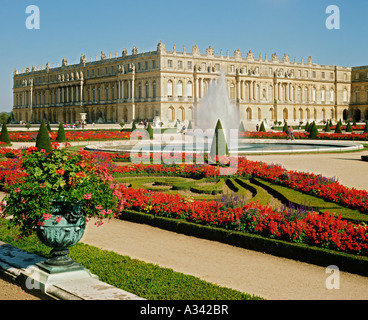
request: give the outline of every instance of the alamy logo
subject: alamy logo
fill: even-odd
[[[25,13],[29,15],[26,20],[25,24],[27,29],[32,30],[34,29],[39,30],[40,28],[40,10],[38,6],[34,5],[31,5],[27,7]]]
[[[326,274],[331,274],[331,275],[327,277],[325,284],[327,289],[330,290],[336,289],[340,289],[340,273],[339,268],[335,265],[331,265],[326,268]]]
[[[340,29],[340,10],[338,6],[334,5],[329,5],[326,9],[326,14],[329,14],[328,18],[326,20],[326,28],[330,30],[337,29],[337,30]]]

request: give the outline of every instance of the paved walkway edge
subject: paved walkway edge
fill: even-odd
[[[98,277],[90,273],[87,269],[61,274],[50,275],[39,269],[36,264],[45,260],[45,259],[0,241],[0,277],[19,286],[27,292],[43,299],[58,300],[146,300],[131,293],[117,288],[98,280]]]

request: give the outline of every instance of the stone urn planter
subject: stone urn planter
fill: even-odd
[[[71,266],[76,263],[66,255],[70,254],[69,248],[77,244],[81,239],[85,231],[86,225],[86,218],[82,211],[82,202],[71,204],[63,201],[63,199],[53,202],[51,210],[51,218],[42,221],[43,225],[37,227],[37,234],[42,243],[51,248],[51,257],[44,262],[45,265],[53,267],[66,267]]]

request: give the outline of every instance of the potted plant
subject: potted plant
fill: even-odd
[[[82,238],[85,228],[87,219],[97,218],[96,224],[101,224],[103,218],[112,218],[116,216],[117,199],[111,186],[111,177],[107,163],[103,164],[93,161],[92,155],[82,150],[75,154],[66,148],[59,148],[58,143],[53,143],[53,149],[49,152],[32,147],[22,152],[21,157],[23,170],[27,175],[11,186],[8,195],[4,200],[6,204],[3,213],[7,216],[11,216],[11,223],[20,227],[22,234],[26,236],[35,232],[43,243],[52,248],[51,257],[45,263],[52,266],[66,266],[74,264],[73,260],[66,256],[69,252],[68,248],[74,245]]]

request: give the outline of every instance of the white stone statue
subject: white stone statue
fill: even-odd
[[[86,57],[84,54],[82,54],[80,59],[80,63],[83,64],[85,64],[87,62]]]
[[[63,58],[62,63],[62,67],[67,67],[68,65],[68,60],[65,58]]]

